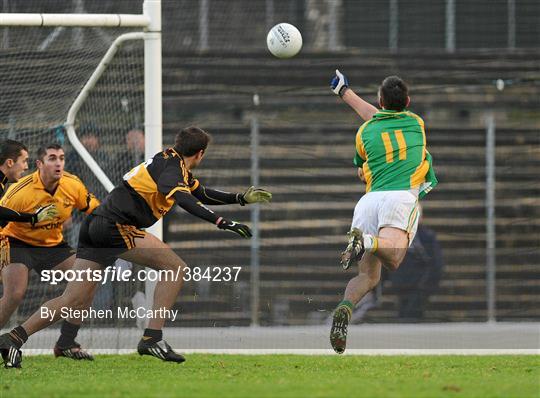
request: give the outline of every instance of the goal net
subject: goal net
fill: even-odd
[[[107,189],[75,149],[69,139],[66,121],[69,114],[74,116],[73,125],[76,137],[103,171],[112,185],[118,184],[125,172],[144,160],[144,43],[142,34],[133,34],[142,28],[56,27],[3,27],[3,41],[0,45],[0,84],[2,88],[0,99],[0,139],[14,139],[22,142],[29,147],[29,171],[34,171],[37,148],[52,143],[62,144],[66,155],[65,170],[78,176],[98,199],[104,199]],[[40,282],[37,274],[31,271],[26,297],[4,328],[20,323],[39,307],[46,300],[60,295],[65,287],[64,283],[56,285]],[[108,283],[100,285],[92,306],[103,310],[119,306],[127,306],[138,291],[144,292],[144,283]],[[79,226],[84,215],[75,209],[71,219],[64,224],[64,239],[76,248]],[[98,327],[120,326],[121,319],[98,320]],[[87,320],[84,325],[99,335],[99,330],[92,327],[95,320]],[[38,333],[34,338],[34,342],[41,340]],[[73,105],[79,102],[81,106],[74,110]],[[135,319],[131,321],[129,326],[135,326]],[[140,7],[132,12],[140,12]]]

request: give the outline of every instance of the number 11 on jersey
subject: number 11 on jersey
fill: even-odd
[[[403,134],[402,130],[396,130],[391,133],[394,134],[396,140],[398,144],[398,154],[399,160],[405,160],[407,156],[407,149],[405,140]],[[386,153],[386,163],[392,163],[394,160],[394,150],[390,136],[390,133],[384,131],[381,136],[385,147]]]

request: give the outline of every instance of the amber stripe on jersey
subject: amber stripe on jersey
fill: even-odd
[[[136,246],[135,243],[135,238],[145,238],[145,232],[136,228],[135,226],[116,223],[117,228],[125,243],[128,249],[132,249]]]

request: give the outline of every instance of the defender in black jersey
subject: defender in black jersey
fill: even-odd
[[[142,229],[152,225],[169,211],[175,203],[190,213],[217,225],[220,229],[228,229],[246,238],[251,237],[251,232],[247,226],[223,219],[204,205],[245,204],[249,201],[268,201],[272,195],[263,190],[250,188],[246,194],[224,192],[204,187],[193,176],[191,170],[198,165],[204,153],[203,149],[199,159],[193,160],[184,158],[179,152],[187,153],[179,144],[158,154],[151,159],[137,166],[125,175],[123,183],[114,189],[97,209],[83,222],[79,238],[79,246],[77,257],[100,263],[105,267],[113,263],[119,254],[135,247],[135,238],[144,238],[145,233]],[[109,249],[96,251],[95,248],[105,248]]]
[[[101,205],[84,221],[80,231],[76,262],[73,269],[93,272],[102,269],[118,257],[159,270],[171,270],[179,276],[176,280],[159,280],[155,288],[153,309],[156,313],[162,309],[171,309],[181,288],[186,264],[164,242],[142,229],[150,226],[166,214],[175,203],[190,213],[216,225],[220,229],[232,231],[245,238],[251,237],[249,226],[222,218],[204,205],[245,204],[270,201],[272,196],[269,192],[251,187],[245,193],[230,193],[204,187],[191,173],[201,162],[211,137],[204,131],[196,127],[187,127],[177,134],[174,147],[157,154],[150,160],[137,166],[124,176],[124,182],[110,193]],[[59,320],[62,308],[85,309],[90,305],[98,282],[86,280],[69,282],[63,295],[43,304],[53,315],[52,319],[42,318],[39,311],[33,314],[26,322],[4,335],[0,336],[0,351],[7,354],[19,350],[30,335]],[[138,347],[139,355],[151,355],[163,360],[180,363],[184,361],[184,357],[174,352],[161,336],[165,318],[151,318]],[[19,354],[10,359],[10,367],[20,367],[21,361],[20,350]]]

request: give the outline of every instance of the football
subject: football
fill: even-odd
[[[296,27],[288,23],[279,23],[270,30],[267,36],[267,47],[272,54],[278,58],[290,58],[295,56],[301,50],[303,42],[301,33]]]

